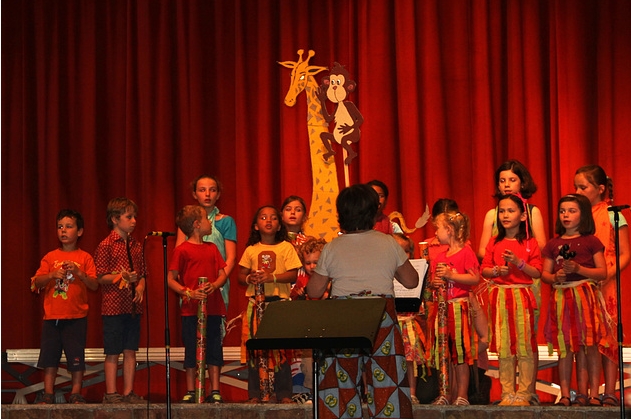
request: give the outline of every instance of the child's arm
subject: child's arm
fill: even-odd
[[[537,207],[532,207],[532,217],[530,225],[532,232],[533,236],[536,240],[540,249],[544,249],[546,242],[546,236],[543,218],[541,212]]]
[[[521,270],[527,275],[532,278],[538,278],[541,276],[541,272],[533,266],[529,265],[525,259],[521,259],[516,256],[513,251],[506,249],[502,255],[502,257],[506,262],[511,263]]]
[[[59,269],[50,272],[46,274],[39,275],[32,278],[32,284],[34,285],[35,289],[39,289],[44,287],[52,280],[61,280],[65,273],[63,269]]]
[[[144,290],[146,285],[146,281],[144,276],[138,280],[136,281],[135,290],[135,295],[133,299],[134,304],[135,303],[141,303],[144,299]]]
[[[545,283],[549,284],[553,284],[556,282],[565,282],[566,277],[564,271],[560,269],[557,273],[553,273],[554,264],[554,260],[546,257],[543,261],[543,267],[542,271],[541,280]]]
[[[327,289],[328,283],[329,285],[330,278],[321,275],[316,272],[312,273],[312,274],[306,287],[307,293],[310,298],[314,298],[316,299],[321,297]]]
[[[208,285],[207,292],[211,293],[220,288],[227,282],[227,277],[226,273],[224,269],[219,269],[217,275],[217,279],[212,283]]]
[[[257,271],[249,274],[247,280],[248,283],[290,283],[295,282],[297,275],[298,270],[299,269],[295,268],[279,274],[270,273],[263,271]]]
[[[469,269],[467,273],[463,274],[457,273],[452,271],[449,267],[445,266],[438,266],[436,270],[436,276],[444,279],[445,280],[449,280],[465,285],[476,285],[479,281],[479,273],[473,269]]]
[[[229,240],[224,240],[226,257],[225,259],[226,267],[223,267],[227,277],[230,275],[235,266],[236,262],[236,242]]]
[[[138,278],[138,274],[135,272],[122,271],[115,273],[104,274],[97,276],[97,280],[99,284],[104,285],[111,284],[115,284],[122,280],[123,280],[129,283],[136,283],[136,287],[137,286],[141,285],[143,292],[144,290],[144,277]],[[142,282],[142,285],[139,283]]]
[[[606,279],[607,273],[606,264],[603,250],[594,254],[593,256],[595,267],[591,268],[585,267],[572,260],[564,260],[562,269],[566,274],[571,273],[576,273],[587,278],[599,281]]]
[[[249,276],[251,272],[251,269],[243,267],[244,266],[239,266],[238,280],[239,284],[247,286],[248,284],[249,286]]]
[[[629,231],[629,227],[630,226],[626,225],[619,228],[619,262],[621,271],[625,269],[629,264],[631,260],[631,253]],[[610,272],[608,272],[608,278],[615,278],[616,274],[615,268]]]
[[[167,275],[168,287],[179,295],[185,299],[194,299],[201,300],[207,297],[207,293],[205,292],[205,288],[198,288],[192,291],[190,288],[186,287],[179,282],[177,280],[179,272],[176,270],[170,270]]]
[[[72,273],[74,277],[79,279],[85,284],[87,288],[93,291],[97,290],[99,285],[97,279],[89,276],[86,272],[81,271],[78,265],[72,261],[69,261],[67,266],[63,266]]]
[[[482,233],[481,233],[479,246],[477,255],[480,260],[484,258],[486,251],[486,247],[492,235],[492,231],[496,216],[496,209],[491,209],[486,213],[484,221]]]

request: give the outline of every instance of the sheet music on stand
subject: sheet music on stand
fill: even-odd
[[[418,312],[420,307],[423,288],[426,281],[426,278],[429,266],[427,260],[423,259],[410,259],[409,261],[419,274],[419,282],[416,288],[410,289],[405,288],[395,279],[393,280],[394,286],[395,303],[397,312],[401,313],[406,312]]]

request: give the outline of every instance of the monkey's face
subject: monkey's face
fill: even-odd
[[[340,74],[331,74],[329,78],[330,82],[327,92],[327,97],[331,102],[338,103],[344,101],[348,95],[346,88],[346,79],[344,75]]]

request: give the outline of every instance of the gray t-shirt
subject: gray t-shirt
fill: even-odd
[[[394,295],[393,280],[396,271],[408,258],[404,251],[392,236],[373,230],[359,233],[344,234],[334,239],[324,247],[315,270],[320,275],[332,278],[332,287],[331,296],[338,297],[369,291],[374,295]]]

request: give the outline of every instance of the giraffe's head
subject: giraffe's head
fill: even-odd
[[[309,66],[309,59],[315,55],[314,50],[309,50],[307,59],[303,62],[302,57],[304,50],[301,49],[297,51],[299,58],[297,62],[289,61],[279,62],[280,65],[292,69],[291,76],[291,82],[284,101],[286,105],[291,107],[295,105],[297,96],[304,90],[310,80],[315,83],[313,76],[318,73],[327,69],[326,67],[316,66]]]

